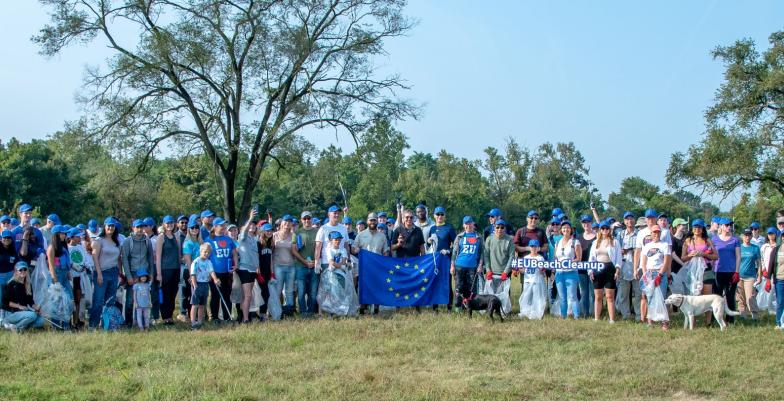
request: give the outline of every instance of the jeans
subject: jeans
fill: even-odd
[[[102,271],[103,284],[98,284],[97,272],[93,272],[93,277],[94,289],[92,303],[90,310],[89,323],[89,328],[97,328],[100,322],[102,310],[107,301],[112,298],[115,298],[118,287],[119,275],[119,271],[117,267],[113,267]]]
[[[316,311],[316,303],[319,281],[319,275],[315,274],[315,270],[307,267],[297,266],[296,269],[296,283],[300,313],[304,315],[313,315]]]
[[[6,324],[13,324],[19,331],[31,326],[35,328],[39,328],[43,326],[44,322],[44,319],[34,311],[26,311],[10,312],[6,311],[4,322]]]
[[[775,284],[776,298],[777,302],[776,311],[776,326],[784,326],[782,322],[782,314],[784,311],[784,280],[776,280]]]
[[[560,311],[563,318],[567,318],[568,307],[571,307],[573,316],[576,320],[580,315],[580,304],[578,301],[577,292],[579,284],[579,274],[575,271],[568,271],[566,272],[556,272],[556,276],[555,280],[558,293],[560,297]]]
[[[275,275],[277,279],[281,284],[281,288],[285,294],[285,305],[293,310],[295,304],[294,293],[294,288],[296,272],[294,266],[280,265],[276,265],[274,268]]]
[[[475,290],[472,286],[476,276],[476,268],[464,268],[456,267],[455,272],[456,288],[457,296],[454,301],[456,307],[462,307],[462,300],[470,297],[471,293]]]
[[[578,274],[579,280],[579,294],[581,317],[590,317],[593,313],[594,298],[593,285],[588,274]]]
[[[618,288],[616,298],[616,305],[618,310],[625,320],[633,316],[631,314],[633,310],[635,320],[640,321],[640,305],[641,295],[640,284],[638,280],[629,280],[619,279],[617,283]]]
[[[726,297],[727,305],[733,311],[737,310],[736,299],[737,283],[732,283],[732,277],[735,272],[716,272],[716,285],[714,288],[714,293]],[[727,316],[726,321],[730,323],[734,322],[734,316]]]

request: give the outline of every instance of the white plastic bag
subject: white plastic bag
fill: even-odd
[[[491,294],[497,296],[501,302],[502,306],[501,309],[505,316],[511,313],[512,307],[510,296],[510,288],[511,280],[509,279],[502,281],[500,279],[500,275],[494,275],[494,280],[485,280],[484,284],[481,288],[480,294]]]
[[[771,309],[771,299],[774,294],[772,287],[770,292],[765,291],[764,289],[768,279],[763,277],[761,283],[757,289],[757,293],[756,298],[757,305],[760,311],[769,310]]]
[[[241,284],[239,276],[237,272],[233,272],[231,292],[229,302],[233,304],[241,303],[243,298],[242,284]]]
[[[33,270],[31,278],[31,284],[33,292],[33,296],[35,304],[42,305],[47,295],[47,291],[52,282],[51,274],[50,274],[46,260],[46,256],[42,253],[38,258],[36,264],[36,268]]]
[[[704,272],[707,266],[703,257],[695,257],[685,264],[679,272],[679,274],[682,274],[683,280],[686,290],[685,295],[701,295],[703,286]]]
[[[653,289],[653,293],[652,297],[648,298],[648,307],[647,318],[653,321],[658,322],[669,321],[669,318],[667,308],[664,303],[664,299],[662,294],[661,287],[653,287],[652,285]]]
[[[521,318],[525,317],[529,319],[542,319],[545,311],[547,300],[547,287],[543,274],[536,272],[532,280],[526,279],[523,292],[519,299],[519,303],[520,311],[519,315]]]
[[[66,322],[70,321],[73,310],[73,302],[67,291],[63,287],[60,283],[53,284],[47,289],[45,298],[41,304],[41,313],[43,316],[55,321]]]
[[[274,278],[269,281],[268,285],[269,293],[270,293],[268,301],[268,312],[270,319],[275,320],[280,320],[282,313],[282,306],[280,301],[281,291],[280,287],[278,287],[278,280]]]
[[[358,308],[358,298],[354,289],[351,272],[347,272],[341,269],[329,268],[322,272],[318,290],[317,299],[320,309],[324,312],[340,316],[352,316],[356,315]]]

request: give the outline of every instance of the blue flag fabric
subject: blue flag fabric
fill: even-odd
[[[430,254],[418,257],[398,258],[388,257],[370,252],[362,249],[359,256],[360,273],[359,278],[359,293],[360,303],[370,305],[375,304],[387,306],[404,307],[434,305],[444,305],[449,303],[450,259],[438,253],[434,255]]]

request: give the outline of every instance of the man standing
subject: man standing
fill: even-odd
[[[477,290],[472,287],[475,282],[476,275],[481,273],[483,266],[482,254],[483,248],[483,241],[481,236],[476,233],[476,228],[474,220],[470,215],[463,218],[463,227],[464,231],[458,234],[453,244],[450,272],[455,278],[457,290],[457,296],[454,304],[458,309],[463,307],[462,300],[470,297],[470,295]]]
[[[360,250],[365,250],[377,254],[387,256],[389,255],[389,247],[386,236],[379,228],[377,213],[369,213],[367,217],[367,222],[368,228],[358,233],[351,250],[353,255],[359,255]],[[364,314],[368,305],[360,305],[360,314]],[[378,314],[379,309],[379,305],[374,305],[373,314]],[[359,269],[363,268],[361,265]]]
[[[430,227],[434,225],[434,221],[427,216],[427,208],[424,204],[420,204],[416,206],[415,211],[416,218],[414,224],[421,229],[424,235]]]
[[[445,256],[450,255],[452,249],[453,243],[457,237],[457,233],[451,224],[446,223],[445,208],[441,206],[437,206],[434,210],[435,224],[427,228],[423,235],[429,245],[429,252],[437,252]],[[452,283],[452,278],[450,275],[449,284],[449,302],[446,308],[451,311],[452,307],[454,293]],[[437,305],[433,305],[433,309],[437,312]]]
[[[766,242],[766,238],[760,234],[760,230],[761,226],[759,222],[753,221],[749,227],[751,229],[752,233],[751,243],[761,248],[764,243]]]
[[[639,281],[635,279],[635,250],[638,231],[635,227],[635,217],[633,213],[627,211],[623,214],[625,229],[620,232],[616,238],[621,247],[622,253],[622,265],[620,269],[621,273],[617,284],[618,290],[618,299],[617,306],[624,319],[628,319],[632,318],[631,313],[633,308],[635,320],[640,321],[640,304],[641,294]]]
[[[21,204],[18,208],[18,212],[20,220],[20,224],[11,230],[15,243],[16,250],[18,253],[24,240],[24,231],[26,227],[30,226],[30,222],[32,218],[32,213],[33,207],[28,204]],[[40,247],[44,247],[46,243],[40,230],[33,227],[33,232]]]
[[[297,263],[295,277],[298,299],[299,310],[302,316],[312,316],[316,310],[316,299],[318,291],[319,277],[315,271],[315,257],[316,239],[318,230],[313,227],[312,222],[312,214],[308,211],[302,211],[300,220],[302,223],[295,233],[296,242],[296,246],[292,247],[292,253]]]
[[[416,257],[425,254],[424,243],[424,237],[421,229],[414,224],[414,215],[411,210],[407,209],[402,212],[403,222],[392,232],[392,242],[391,249],[398,258],[411,257]]]
[[[52,234],[51,229],[56,225],[62,225],[61,221],[56,214],[50,214],[47,218],[46,224],[40,230],[45,240],[47,245],[51,243],[52,239]]]
[[[494,225],[494,233],[485,240],[484,250],[482,253],[484,267],[486,271],[486,280],[492,280],[492,285],[495,291],[502,282],[507,280],[511,270],[513,261],[515,257],[515,248],[514,239],[510,235],[506,234],[506,225],[505,221],[501,219],[496,219]]]
[[[634,255],[634,265],[636,268],[634,275],[635,280],[639,280],[641,277],[641,273],[644,266],[639,265],[641,259],[640,254],[643,246],[647,244],[652,240],[651,235],[651,227],[656,226],[658,217],[663,217],[666,219],[667,216],[663,214],[659,215],[652,209],[645,210],[646,227],[638,231],[636,239]],[[671,252],[672,247],[671,237],[668,230],[667,238],[664,237],[664,233],[662,232],[660,237],[660,241],[668,244]]]
[[[137,272],[141,269],[147,272],[153,271],[154,249],[150,240],[143,232],[143,220],[137,219],[132,222],[132,234],[121,244],[121,256],[123,272],[126,278],[125,287],[126,291],[125,304],[125,321],[128,327],[132,327],[134,322],[133,315],[134,308],[133,303],[133,286],[138,278]],[[157,292],[153,294],[157,299]]]
[[[215,213],[208,209],[200,213],[201,221],[201,232],[202,240],[205,241],[211,237],[211,231],[213,226],[213,222],[215,218]]]

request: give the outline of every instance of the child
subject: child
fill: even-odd
[[[150,314],[152,306],[151,291],[149,280],[149,275],[145,268],[140,268],[137,273],[139,279],[133,286],[133,299],[135,307],[135,313],[137,324],[140,330],[144,331],[149,327],[150,321]]]
[[[547,294],[547,288],[543,269],[531,268],[526,268],[524,275],[524,288],[519,300],[520,310],[519,317],[526,317],[530,319],[540,319],[543,317],[546,304]],[[530,259],[540,261],[544,261],[543,256],[538,253],[540,249],[540,244],[538,240],[530,240],[528,244],[530,249],[530,253],[524,256],[524,259]]]
[[[334,270],[340,268],[341,274],[345,274],[345,269],[348,264],[348,260],[345,248],[340,246],[343,238],[341,233],[337,231],[332,231],[329,236],[331,246],[328,250],[329,267]]]
[[[199,249],[199,257],[194,260],[190,267],[190,279],[192,287],[191,305],[192,305],[191,315],[192,321],[192,329],[197,329],[201,327],[205,318],[207,298],[209,291],[209,282],[211,277],[217,288],[220,288],[220,281],[214,271],[210,256],[212,252],[212,246],[208,243],[203,243]]]

